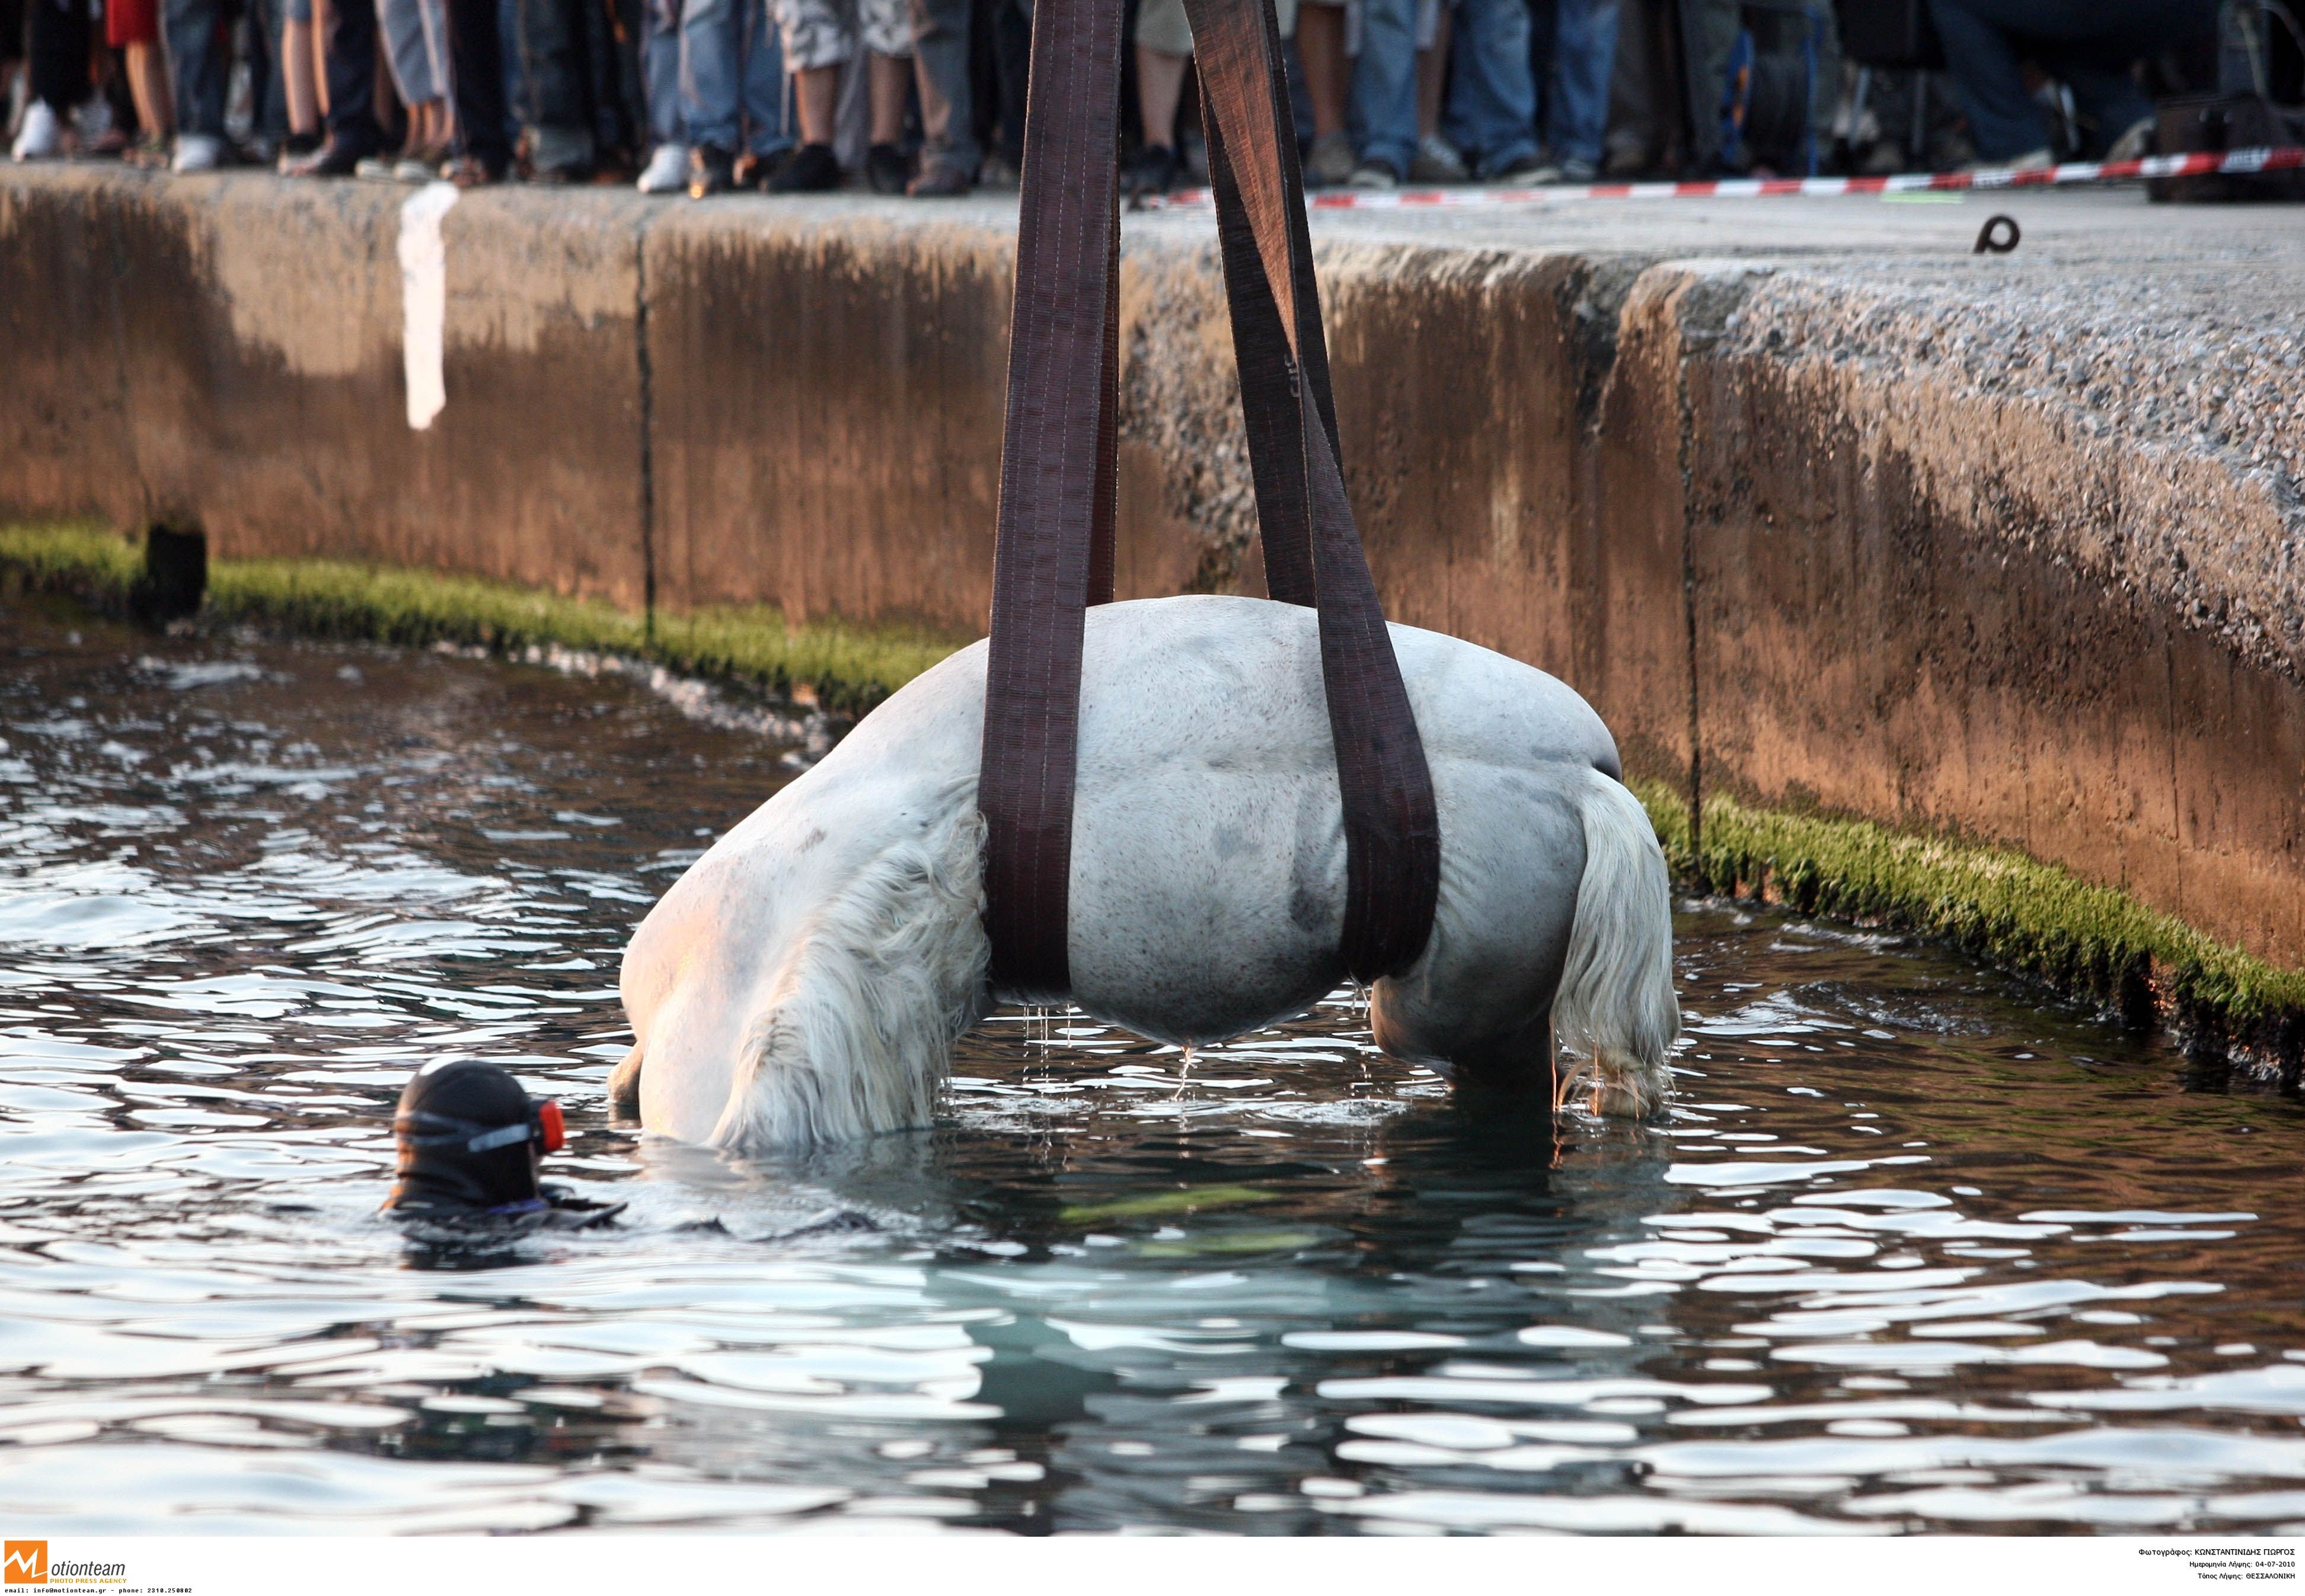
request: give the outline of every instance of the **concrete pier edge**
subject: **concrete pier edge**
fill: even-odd
[[[2295,1072],[2294,972],[2305,967],[2305,212],[2265,207],[2176,215],[2121,194],[1998,196],[2025,212],[2020,251],[1978,258],[1960,210],[1787,200],[1739,209],[1574,207],[1476,217],[1314,217],[1351,497],[1389,614],[1525,658],[1573,683],[1606,718],[1693,879],[1910,925]],[[678,206],[603,190],[441,192],[235,174],[183,180],[91,166],[0,169],[0,518],[201,531],[217,610],[323,629],[483,641],[537,634],[865,702],[981,627],[989,598],[1015,221],[1013,204],[743,198]],[[1215,242],[1204,216],[1128,217],[1122,261],[1120,595],[1263,590]],[[1927,849],[1980,849],[1978,868],[1944,876]],[[2055,913],[1995,898],[1993,880],[2024,881]]]
[[[2165,1026],[2198,1064],[2221,1061],[2294,1091],[2305,1056],[2305,973],[2279,970],[2116,892],[2005,849],[1839,819],[1756,808],[1718,793],[1706,799],[1696,828],[1686,794],[1666,782],[1633,780],[1680,886],[1697,894],[1773,904],[1931,938],[2103,1009],[2132,1026]],[[853,712],[867,709],[958,643],[919,640],[844,657],[795,637],[773,616],[729,621],[718,651],[654,640],[643,617],[488,582],[319,562],[213,560],[196,619],[205,631],[251,628],[276,634],[421,646],[442,641],[483,647],[509,657],[539,644],[625,656],[702,677],[729,676]],[[66,595],[102,615],[138,619],[150,552],[133,539],[89,525],[0,526],[0,590]],[[823,666],[837,658],[852,675],[828,677]]]

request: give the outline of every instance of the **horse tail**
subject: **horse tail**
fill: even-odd
[[[1554,1014],[1558,1037],[1576,1061],[1560,1088],[1561,1100],[1588,1087],[1595,1112],[1638,1116],[1662,1108],[1671,1082],[1667,1057],[1681,1024],[1672,981],[1670,876],[1647,813],[1628,788],[1597,769],[1587,769],[1578,802],[1586,842],[1586,856]]]

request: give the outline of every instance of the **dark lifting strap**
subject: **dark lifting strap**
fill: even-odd
[[[1068,995],[1067,894],[1084,607],[1111,597],[1118,359],[1117,96],[1120,8],[1116,0],[1043,0],[1035,6],[980,800],[987,821],[985,915],[996,989],[1010,997],[1054,1001]],[[1271,594],[1317,608],[1324,687],[1340,777],[1348,887],[1340,954],[1346,973],[1365,982],[1408,967],[1427,942],[1439,887],[1439,834],[1429,769],[1343,487],[1296,148],[1271,0],[1187,0],[1200,68],[1224,264]]]
[[[996,990],[1022,998],[1057,1002],[1068,995],[1067,898],[1084,607],[1110,598],[1116,466],[1118,193],[1117,98],[1120,0],[1041,0],[1034,7],[989,656],[979,804],[986,821],[984,915]]]
[[[1270,593],[1278,599],[1317,605],[1324,687],[1341,785],[1348,887],[1340,952],[1347,973],[1365,982],[1413,964],[1428,940],[1439,887],[1440,843],[1435,802],[1423,746],[1342,481],[1334,409],[1290,106],[1272,0],[1186,0],[1199,67],[1219,224]]]

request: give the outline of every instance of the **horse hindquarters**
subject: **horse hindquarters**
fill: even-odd
[[[1680,1024],[1671,981],[1669,876],[1645,811],[1620,784],[1592,767],[1558,764],[1521,771],[1444,764],[1435,773],[1442,797],[1443,870],[1442,901],[1427,953],[1409,972],[1378,983],[1371,1010],[1377,1042],[1391,1056],[1439,1066],[1462,1082],[1529,1089],[1552,1082],[1555,1036],[1578,1061],[1563,1091],[1591,1087],[1598,1112],[1638,1116],[1662,1106],[1670,1077],[1664,1060]]]

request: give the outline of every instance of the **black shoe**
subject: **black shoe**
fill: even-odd
[[[1530,152],[1516,157],[1489,174],[1489,181],[1508,183],[1523,183],[1528,186],[1543,186],[1560,183],[1562,174],[1561,168],[1537,153]]]
[[[1166,195],[1177,183],[1181,168],[1175,149],[1167,145],[1153,144],[1143,146],[1125,178],[1125,191],[1130,198]]]
[[[292,160],[281,168],[283,174],[293,177],[346,178],[353,175],[360,161],[375,153],[330,139],[302,157]]]
[[[729,191],[735,186],[734,157],[730,151],[706,145],[696,145],[691,149],[688,191],[691,198],[698,200]]]
[[[513,170],[509,158],[491,158],[474,153],[468,152],[450,157],[440,168],[440,176],[461,190],[506,182]]]
[[[813,143],[798,146],[763,186],[771,193],[819,192],[838,188],[842,175],[831,146]]]
[[[876,194],[891,195],[905,193],[911,176],[910,163],[898,147],[892,144],[872,144],[867,152],[866,172],[870,186]]]
[[[965,196],[974,186],[970,174],[960,166],[946,163],[931,165],[910,182],[905,191],[914,198],[948,198]]]

